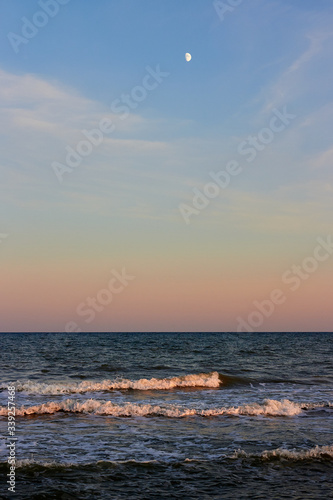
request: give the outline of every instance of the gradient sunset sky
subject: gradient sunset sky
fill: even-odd
[[[236,331],[240,317],[246,320],[256,308],[253,302],[266,300],[275,289],[280,289],[286,299],[254,329],[258,331],[332,331],[333,254],[315,265],[312,259],[320,237],[326,241],[332,234],[333,159],[333,4],[331,0],[258,0],[215,3],[209,0],[74,0],[58,2],[15,0],[1,3],[0,87],[1,115],[1,179],[0,258],[2,266],[0,315],[2,331],[65,331],[70,321],[83,331]],[[210,173],[223,171],[231,160],[238,163],[241,172],[186,223],[178,206],[193,206],[194,193],[212,181]],[[109,119],[114,127],[77,165],[57,177],[54,163],[66,165],[66,152],[87,139],[82,130],[91,131]],[[89,298],[104,297],[113,271],[123,271],[134,277],[89,323],[76,309]],[[282,276],[305,261],[312,270],[294,291]],[[278,130],[266,132],[278,112],[293,117]],[[251,152],[245,153],[250,137],[263,138],[250,162]],[[126,95],[137,97],[124,107]],[[185,51],[192,53],[192,61],[185,62]],[[222,15],[222,3],[230,6]],[[33,21],[41,27],[30,27]]]

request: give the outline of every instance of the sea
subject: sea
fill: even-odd
[[[0,435],[1,499],[121,499],[148,500],[171,499],[294,499],[333,499],[333,333],[176,333],[0,333]],[[10,491],[8,458],[11,450],[15,456],[15,492]],[[8,422],[15,431],[15,445],[11,449]],[[9,419],[8,402],[15,403],[15,418]]]

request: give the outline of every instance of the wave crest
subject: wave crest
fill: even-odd
[[[267,451],[267,449],[260,454],[248,454],[242,450],[235,451],[234,455],[230,458],[258,458],[267,461],[293,460],[297,461],[301,460],[322,459],[333,459],[333,445],[323,446],[318,446],[318,445],[313,448],[306,450],[295,450],[297,449],[290,450],[282,448]]]
[[[237,450],[232,454],[215,457],[213,461],[226,463],[226,460],[259,460],[265,462],[282,462],[305,461],[319,461],[323,462],[327,461],[331,462],[333,459],[333,445],[327,445],[321,446],[317,445],[309,449],[293,449],[279,448],[271,450],[265,450],[260,453],[247,453],[243,450]],[[98,467],[128,465],[164,464],[159,460],[149,460],[139,461],[134,459],[128,460],[105,460],[80,464],[70,463],[62,463],[51,461],[37,461],[34,459],[23,459],[17,461],[16,467],[22,469],[33,469],[42,470],[49,469],[53,470],[62,469],[83,469],[87,470],[91,467]],[[173,463],[181,464],[185,464],[189,462],[206,462],[206,459],[195,458],[195,459],[186,458],[184,461],[176,461]],[[7,462],[1,462],[0,467],[7,469],[8,465]],[[208,460],[212,463],[212,459]]]
[[[251,405],[244,405],[237,407],[227,407],[204,409],[198,409],[168,404],[162,406],[149,404],[137,404],[135,403],[115,404],[109,401],[90,399],[85,401],[72,399],[68,399],[58,402],[52,401],[29,407],[16,408],[16,416],[52,414],[59,412],[92,414],[99,415],[107,415],[117,417],[137,417],[160,416],[172,418],[179,418],[191,416],[209,417],[220,416],[256,416],[279,417],[293,417],[302,414],[304,410],[313,409],[314,405],[306,405],[293,402],[286,399],[280,401],[267,399],[260,403],[255,403]],[[6,416],[8,411],[7,407],[0,407],[0,415]],[[323,404],[315,407],[325,407],[331,405]]]
[[[149,379],[140,379],[135,381],[126,379],[105,380],[101,382],[86,381],[71,383],[56,383],[50,384],[44,383],[40,383],[29,380],[25,382],[18,381],[14,383],[17,391],[23,391],[33,394],[46,394],[55,395],[60,394],[93,392],[100,391],[123,390],[168,390],[176,388],[199,387],[218,388],[221,383],[218,372],[213,372],[209,373],[192,374],[176,377],[159,379],[155,378]]]

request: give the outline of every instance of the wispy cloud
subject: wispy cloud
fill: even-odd
[[[265,114],[270,113],[273,108],[296,100],[300,94],[304,94],[309,91],[314,87],[320,88],[321,82],[317,74],[315,80],[311,72],[311,68],[318,58],[326,51],[326,56],[332,53],[331,44],[325,44],[333,38],[333,32],[324,32],[318,31],[314,33],[303,36],[307,42],[307,48],[286,68],[282,72],[270,86],[261,92],[261,98],[266,101],[262,111]]]
[[[127,156],[132,162],[136,157],[140,163],[152,156],[152,161],[157,162],[157,157],[167,149],[165,142],[130,138],[135,130],[142,127],[148,135],[150,127],[155,125],[134,112],[123,120],[106,106],[78,94],[75,90],[66,88],[55,82],[49,82],[32,75],[15,75],[1,70],[0,103],[3,113],[0,122],[3,151],[1,167],[2,174],[9,184],[1,187],[6,197],[11,196],[13,200],[17,194],[21,204],[23,196],[31,197],[34,190],[38,192],[43,185],[43,191],[62,196],[51,169],[51,161],[62,159],[66,152],[66,145],[75,146],[78,140],[83,140],[82,129],[92,129],[102,119],[107,117],[116,123],[116,132],[113,137],[105,137],[103,143],[82,167],[81,172],[76,179],[71,179],[71,189],[75,189],[75,181],[78,191],[82,188],[83,172],[88,173],[87,181],[93,181],[92,173],[97,177],[102,174],[104,184],[115,184],[110,173],[115,170],[119,172],[126,171]],[[133,179],[128,179],[128,186],[132,183]],[[91,183],[90,187],[93,192],[95,187]]]

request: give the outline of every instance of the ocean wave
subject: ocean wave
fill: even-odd
[[[117,417],[140,417],[159,416],[171,418],[178,418],[194,416],[204,417],[225,416],[256,416],[279,417],[292,417],[300,415],[305,411],[316,408],[333,407],[330,403],[320,405],[296,403],[286,399],[281,401],[269,399],[264,400],[262,403],[258,403],[226,408],[227,407],[202,409],[191,408],[169,404],[164,405],[140,404],[133,403],[115,404],[109,401],[90,399],[85,401],[72,399],[67,399],[59,402],[52,401],[29,407],[16,408],[16,416],[53,414],[58,412],[91,414],[98,415],[105,415]],[[0,416],[6,416],[8,411],[7,407],[0,407]]]
[[[276,449],[272,450],[266,450],[259,454],[249,454],[242,450],[235,451],[235,453],[229,458],[245,458],[260,459],[264,461],[278,461],[282,460],[295,461],[299,461],[315,459],[333,459],[333,445],[323,446],[318,446],[318,445],[313,448],[306,450],[300,450],[292,449],[292,450],[281,448]]]
[[[101,382],[88,381],[65,383],[41,383],[29,380],[25,382],[18,381],[10,383],[15,385],[17,391],[24,391],[31,394],[47,394],[52,395],[74,393],[80,393],[101,391],[122,390],[168,390],[176,388],[204,387],[209,388],[218,388],[222,382],[217,371],[209,373],[192,374],[176,377],[159,379],[155,378],[134,380],[125,379],[105,380]],[[3,390],[8,385],[2,386]]]
[[[17,460],[16,465],[17,469],[50,470],[76,469],[103,468],[108,467],[131,466],[164,465],[169,467],[171,463],[179,465],[185,464],[191,462],[202,463],[213,462],[226,464],[226,459],[231,461],[238,460],[256,462],[280,462],[319,461],[324,462],[333,460],[333,445],[318,446],[309,449],[295,449],[279,448],[271,450],[267,450],[257,453],[248,453],[243,450],[235,450],[233,453],[220,455],[206,459],[204,457],[188,458],[180,461],[176,459],[164,461],[162,460],[138,460],[134,459],[126,460],[101,460],[94,462],[81,463],[48,461],[42,461],[34,459],[25,459]],[[0,468],[7,469],[8,465],[7,462],[0,462]]]

